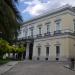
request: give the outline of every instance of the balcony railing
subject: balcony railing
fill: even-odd
[[[67,29],[66,30],[58,30],[53,32],[44,33],[44,34],[38,34],[39,35],[27,36],[27,37],[25,37],[23,39],[39,39],[39,38],[44,38],[44,37],[54,37],[54,36],[60,36],[60,35],[72,35],[75,36],[75,32],[71,30]],[[22,39],[22,38],[21,39]]]
[[[54,35],[60,35],[62,33],[61,30],[56,30],[58,31],[54,31]]]
[[[42,36],[42,34],[38,34],[37,37],[37,38],[41,38]]]
[[[29,36],[26,38],[30,39],[33,39],[33,35]]]
[[[44,36],[50,36],[51,35],[50,32],[46,32],[48,33],[44,33]]]

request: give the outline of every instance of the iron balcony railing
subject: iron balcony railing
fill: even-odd
[[[52,34],[49,32],[45,33],[44,32],[44,36],[50,36]]]
[[[41,38],[42,36],[42,34],[38,34],[37,36],[36,34],[36,38]]]
[[[43,34],[39,34],[31,36],[23,37],[23,39],[38,39],[44,37],[42,38],[47,37],[57,36],[64,35],[71,35],[75,36],[75,32],[71,30],[65,29],[67,30],[59,30],[52,32],[48,32]],[[22,39],[21,37],[20,39]]]
[[[62,32],[61,30],[56,30],[55,32],[54,30],[54,35],[59,34],[63,33]]]

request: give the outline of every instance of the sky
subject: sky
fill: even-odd
[[[31,19],[32,18],[37,17],[35,16],[40,16],[40,15],[49,11],[53,9],[55,9],[64,5],[68,4],[72,6],[75,6],[75,0],[19,0],[19,2],[17,6],[23,18],[23,21],[26,21]]]

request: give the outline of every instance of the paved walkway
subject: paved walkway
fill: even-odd
[[[4,75],[75,75],[75,71],[73,71],[69,69],[64,67],[65,63],[57,62],[46,62],[34,61],[36,62],[32,61],[22,61],[24,62],[20,62],[11,69],[3,74]]]
[[[6,72],[12,68],[12,67],[18,63],[18,61],[10,61],[12,62],[8,62],[8,63],[1,66],[0,67],[0,75]]]

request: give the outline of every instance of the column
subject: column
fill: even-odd
[[[29,59],[29,43],[27,43],[26,50],[26,59]]]

